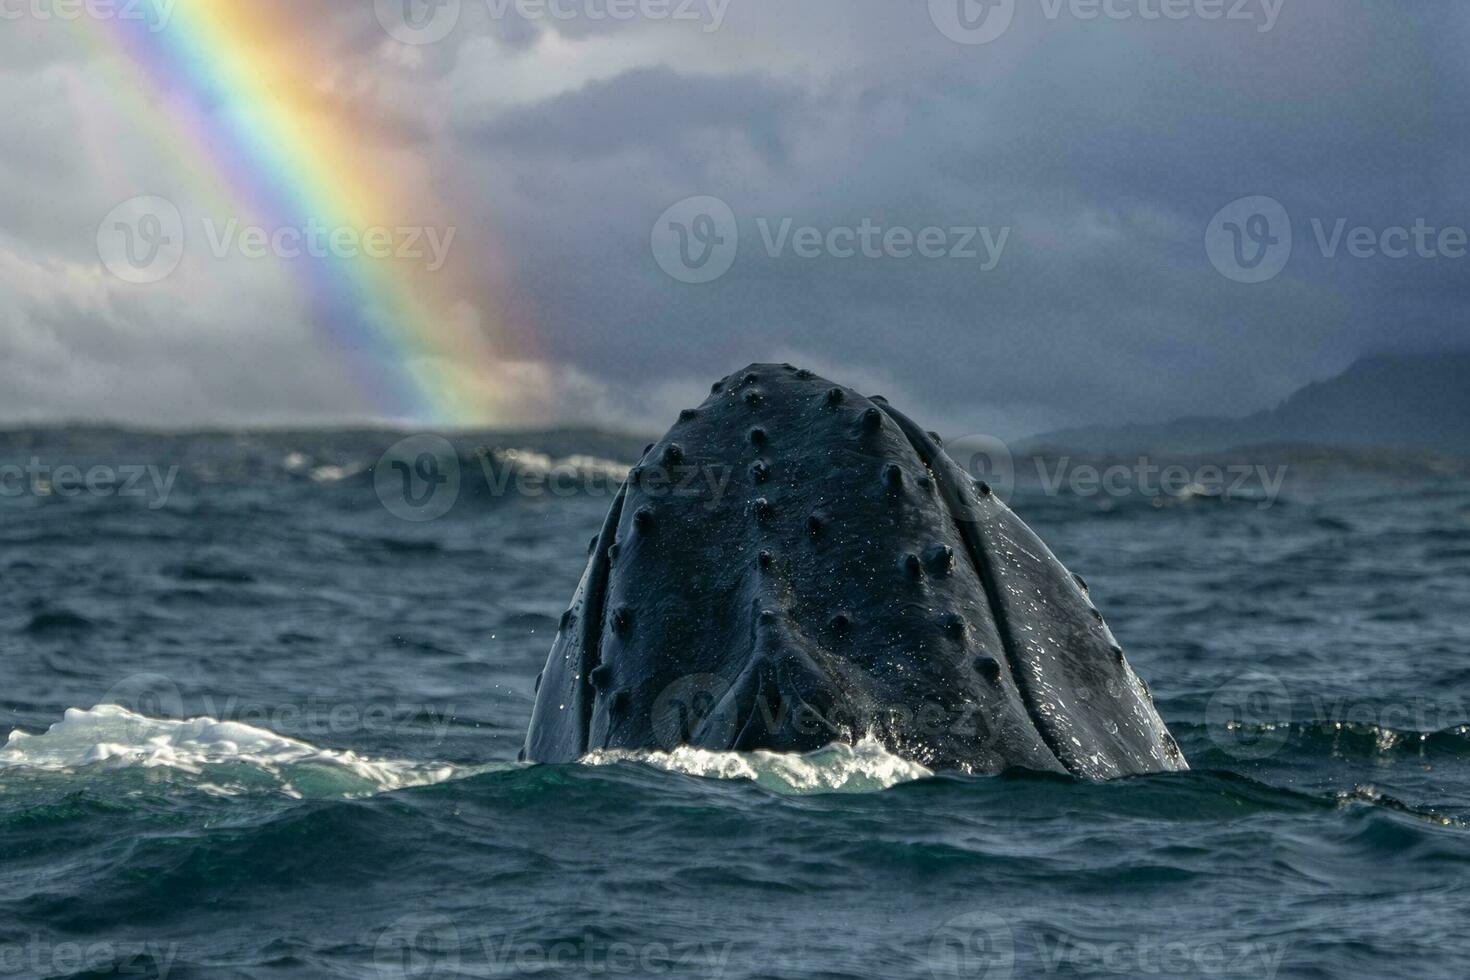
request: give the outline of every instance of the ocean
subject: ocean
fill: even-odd
[[[606,754],[561,767],[517,763],[535,681],[616,484],[642,441],[572,432],[456,436],[454,457],[415,471],[375,465],[398,435],[370,431],[160,434],[71,427],[0,435],[0,977],[349,978],[645,976],[735,978],[1126,977],[1466,977],[1470,950],[1470,490],[1463,467],[1417,456],[1277,450],[1222,463],[1222,481],[1198,459],[1182,463],[1173,483],[1144,467],[1056,456],[1035,467],[1017,459],[1011,505],[1090,588],[1189,759],[1192,771],[1096,784],[1020,772],[985,777],[929,772],[867,741],[806,756],[693,752]],[[431,505],[393,488],[416,475],[446,494]]]

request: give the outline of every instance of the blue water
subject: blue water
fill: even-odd
[[[1193,765],[1192,772],[1096,784],[1018,773],[989,778],[927,775],[869,745],[805,758],[680,754],[551,767],[515,764],[539,669],[608,501],[607,485],[586,477],[575,495],[488,490],[468,440],[458,502],[439,520],[408,523],[384,508],[368,468],[390,439],[368,433],[173,437],[56,432],[0,435],[0,464],[46,463],[46,475],[0,486],[0,794],[0,976],[315,977],[652,976],[749,978],[1128,976],[1465,977],[1470,956],[1470,487],[1461,470],[1372,458],[1292,457],[1280,498],[1048,493],[1024,478],[1011,504],[1088,584]],[[55,466],[180,466],[166,493],[75,492]],[[637,444],[565,436],[499,442],[625,461]]]

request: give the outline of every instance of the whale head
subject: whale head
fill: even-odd
[[[540,762],[572,761],[595,749],[674,749],[805,751],[869,737],[928,767],[986,773],[1017,767],[1097,778],[1188,768],[1182,754],[1079,578],[1073,575],[987,485],[978,483],[943,450],[939,440],[887,404],[788,365],[754,364],[719,381],[701,406],[686,411],[663,439],[648,448],[611,506],[539,681],[523,757]]]

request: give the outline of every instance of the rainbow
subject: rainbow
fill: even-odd
[[[223,202],[226,217],[245,214],[253,225],[266,228],[434,228],[442,239],[454,232],[428,216],[446,214],[429,191],[434,181],[421,171],[412,178],[389,180],[384,174],[409,168],[373,153],[364,124],[349,119],[336,100],[320,95],[322,54],[310,45],[307,15],[260,0],[179,0],[173,5],[144,1],[154,16],[91,21],[90,34],[131,78],[121,88],[146,126],[189,170],[207,173],[212,194]],[[305,315],[324,347],[343,360],[364,400],[357,410],[376,418],[445,427],[493,423],[497,360],[489,335],[499,327],[466,298],[476,293],[456,262],[432,271],[426,259],[300,256],[281,260],[298,284]]]

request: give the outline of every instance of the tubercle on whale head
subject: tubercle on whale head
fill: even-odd
[[[1097,778],[1187,766],[1084,588],[1004,503],[977,484],[946,455],[939,441],[883,400],[871,399],[790,365],[754,364],[715,383],[703,405],[683,411],[671,431],[643,457],[696,472],[716,468],[729,476],[723,494],[687,493],[630,475],[593,547],[574,606],[587,610],[561,631],[547,661],[526,743],[526,756],[536,761],[570,761],[595,748],[763,748],[794,752],[871,730],[924,764],[984,773],[1017,766]],[[628,547],[612,560],[611,544]]]

